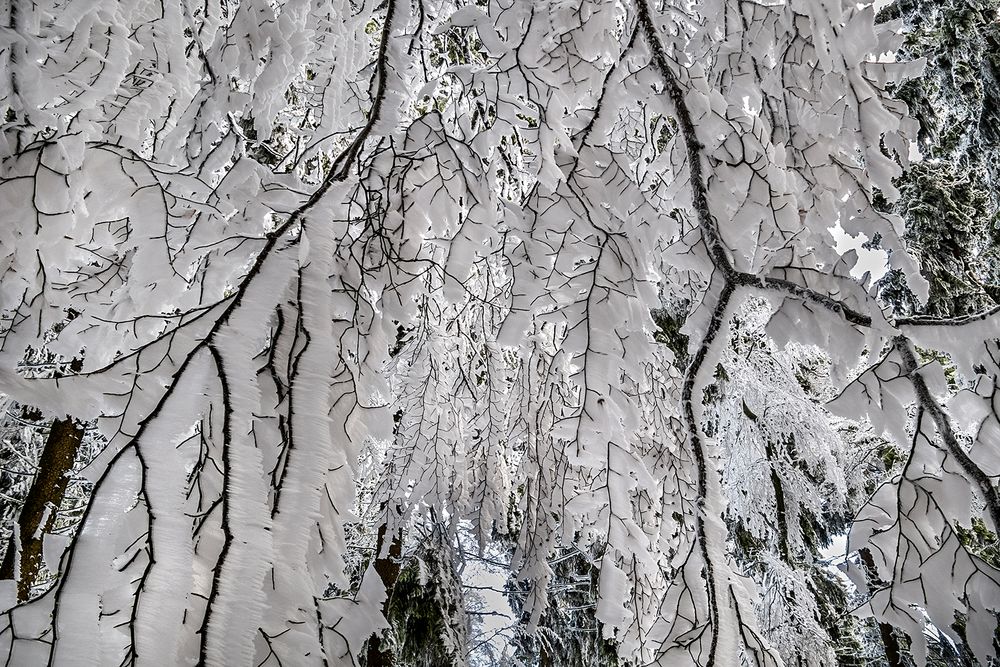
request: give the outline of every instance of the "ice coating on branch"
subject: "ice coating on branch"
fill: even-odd
[[[123,660],[128,651],[127,634],[122,633],[114,617],[119,614],[130,615],[135,602],[132,594],[135,577],[141,572],[145,561],[140,540],[145,527],[144,509],[138,498],[142,482],[141,462],[132,450],[117,459],[107,476],[108,482],[95,496],[88,513],[93,528],[75,541],[73,549],[74,566],[65,574],[60,586],[51,594],[59,603],[52,622],[55,632],[53,659],[60,660],[98,663]],[[90,571],[114,571],[114,577],[92,577]]]
[[[853,271],[857,254],[836,254],[829,229],[876,238],[920,294],[918,270],[902,243],[902,219],[877,209],[909,159],[915,124],[887,91],[922,66],[886,57],[900,45],[899,25],[875,25],[873,5],[842,0],[792,0],[786,3],[446,2],[298,0],[186,3],[17,3],[0,38],[0,99],[7,110],[0,145],[0,392],[50,413],[95,419],[106,444],[82,474],[97,485],[90,509],[64,555],[55,591],[20,608],[6,604],[0,637],[26,665],[68,655],[96,661],[325,664],[358,660],[371,633],[388,628],[394,582],[382,579],[395,534],[407,568],[428,529],[440,560],[504,555],[520,647],[558,634],[568,551],[594,589],[572,614],[589,613],[594,645],[639,664],[828,664],[833,652],[814,590],[817,530],[858,509],[859,481],[844,466],[853,454],[819,403],[843,388],[831,407],[906,453],[856,517],[848,544],[878,552],[867,611],[910,635],[918,657],[927,620],[946,633],[956,613],[968,616],[968,643],[981,658],[990,652],[996,572],[961,540],[958,526],[997,528],[989,478],[998,472],[995,318],[955,323],[891,322]],[[457,574],[446,592],[452,630],[473,597]],[[28,350],[53,355],[44,373],[24,362]],[[464,633],[436,637],[452,652],[464,650]],[[896,335],[949,356],[932,362]],[[892,540],[913,541],[913,551],[894,552]]]

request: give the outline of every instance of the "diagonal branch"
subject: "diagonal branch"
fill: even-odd
[[[336,182],[342,182],[348,178],[350,167],[357,158],[365,141],[382,115],[382,107],[386,93],[387,54],[396,0],[388,0],[386,17],[382,33],[374,75],[378,81],[368,121],[348,148],[334,161],[334,165],[322,182],[303,204],[290,214],[287,220],[267,235],[263,247],[238,285],[225,308],[203,338],[190,350],[174,372],[152,410],[138,424],[136,431],[122,448],[111,460],[107,469],[98,481],[97,486],[105,481],[107,472],[124,453],[137,445],[150,425],[162,411],[179,385],[180,379],[203,350],[207,348],[215,357],[214,344],[217,335],[228,323],[233,315],[241,306],[249,288],[259,276],[265,263],[278,247],[278,241],[297,225],[303,223],[307,214]],[[63,555],[60,580],[55,590],[56,604],[58,606],[67,574],[74,564],[74,555],[79,540],[74,539]],[[88,504],[81,518],[80,525],[86,525],[93,506]],[[53,645],[57,640],[57,634],[53,633]]]
[[[930,415],[949,453],[956,459],[966,476],[975,482],[985,503],[995,530],[1000,529],[1000,496],[989,477],[968,455],[957,439],[949,418],[941,406],[931,393],[924,378],[919,371],[919,365],[911,342],[903,335],[893,338],[893,344],[902,358],[902,370],[911,383],[915,391],[919,407]]]

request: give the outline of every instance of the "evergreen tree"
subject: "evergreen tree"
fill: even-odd
[[[925,73],[900,85],[895,92],[920,124],[916,148],[922,157],[897,180],[902,195],[893,207],[906,221],[908,248],[920,258],[921,273],[931,285],[926,305],[920,306],[902,284],[899,272],[891,272],[883,282],[883,297],[903,313],[917,310],[934,316],[953,317],[981,311],[1000,303],[1000,77],[1000,4],[993,0],[897,0],[881,11],[880,20],[902,20],[905,40],[896,57],[903,59],[925,59]]]

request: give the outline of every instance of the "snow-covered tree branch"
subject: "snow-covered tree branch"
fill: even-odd
[[[10,0],[0,35],[0,484],[3,501],[0,646],[5,664],[406,665],[695,665],[993,664],[1000,609],[1000,401],[1000,295],[995,278],[1000,79],[997,1],[672,0],[211,0],[207,2]]]

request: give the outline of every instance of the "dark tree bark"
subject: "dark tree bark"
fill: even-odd
[[[766,447],[766,453],[770,466],[770,477],[775,499],[777,514],[776,518],[778,527],[779,551],[784,561],[789,564],[793,564],[788,543],[787,514],[782,482],[777,467],[777,456],[773,442],[767,442]],[[745,401],[743,411],[748,412]],[[756,421],[756,415],[753,420]]]
[[[887,663],[889,667],[902,667],[902,653],[898,639],[891,625],[879,623],[878,627],[884,650]],[[858,551],[870,579],[874,579],[876,570],[873,557],[869,549],[865,548]]]
[[[4,559],[0,567],[0,580],[17,579],[17,601],[23,602],[29,599],[32,587],[37,583],[43,560],[43,534],[50,531],[66,491],[76,456],[85,430],[71,419],[55,419],[52,424],[38,464],[38,470],[19,515],[17,524],[9,540]],[[20,567],[16,569],[17,543],[19,537],[20,544]]]
[[[382,614],[388,618],[390,604],[394,589],[399,577],[401,569],[400,559],[402,551],[402,542],[399,530],[394,532],[384,558],[380,556],[385,548],[388,530],[386,521],[380,527],[377,535],[375,569],[382,581],[386,591],[386,597],[382,607]],[[380,636],[376,634],[369,638],[367,645],[366,660],[366,667],[395,667],[395,657],[391,647],[385,646]]]

